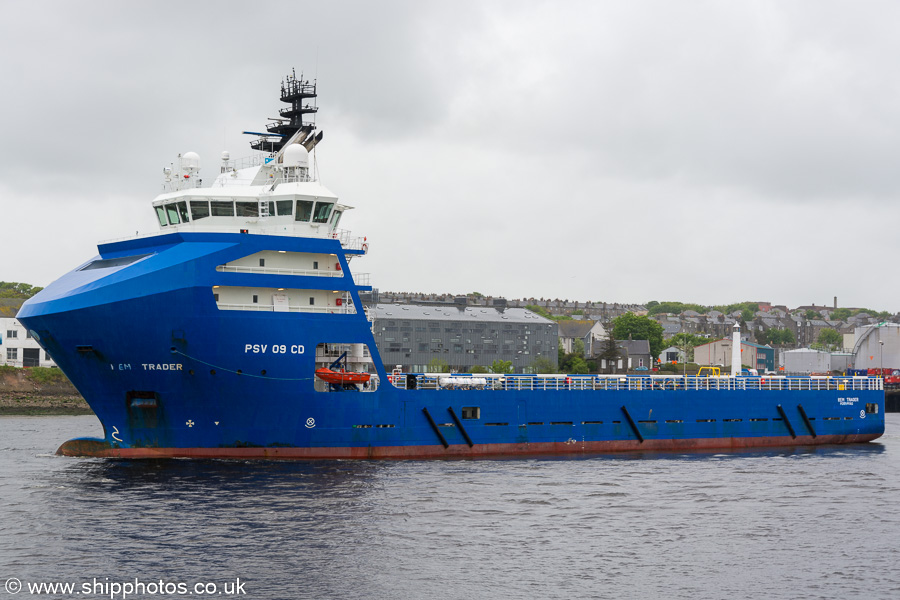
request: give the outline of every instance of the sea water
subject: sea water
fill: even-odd
[[[225,460],[111,460],[54,457],[55,447],[70,437],[100,435],[102,429],[94,417],[0,417],[0,596],[23,598],[187,598],[213,594],[221,598],[373,598],[378,599],[567,598],[896,598],[900,596],[900,414],[888,414],[886,435],[871,444],[702,454],[635,454],[564,459],[273,462]],[[71,584],[50,593],[39,584]]]

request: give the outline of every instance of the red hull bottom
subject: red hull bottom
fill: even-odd
[[[99,440],[70,440],[57,449],[57,454],[67,456],[136,459],[171,458],[268,459],[412,459],[473,458],[601,454],[627,452],[665,452],[731,450],[773,447],[797,447],[870,442],[882,434],[842,435],[799,436],[795,438],[787,436],[728,438],[668,439],[610,441],[486,444],[477,444],[471,448],[466,445],[452,445],[445,449],[440,445],[360,447],[315,447],[311,448],[285,447],[257,448],[251,447],[189,448],[115,448]]]

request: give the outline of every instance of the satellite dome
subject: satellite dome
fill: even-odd
[[[304,146],[297,144],[292,144],[284,149],[283,158],[283,167],[293,167],[308,168],[309,162],[309,153]]]
[[[200,158],[198,154],[194,152],[187,152],[183,154],[181,162],[183,170],[192,171],[199,171],[200,167]]]

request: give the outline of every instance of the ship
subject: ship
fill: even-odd
[[[884,389],[878,377],[803,377],[723,375],[689,376],[655,374],[621,375],[409,373],[383,366],[373,331],[370,276],[350,269],[369,252],[369,240],[338,227],[350,208],[318,180],[313,159],[323,136],[314,123],[318,109],[316,83],[293,73],[281,81],[281,114],[253,137],[251,157],[233,161],[226,151],[213,184],[202,185],[199,155],[187,151],[163,171],[163,191],[151,203],[159,231],[98,244],[98,253],[24,303],[17,317],[85,398],[103,426],[103,437],[70,439],[58,447],[60,455],[121,458],[338,459],[399,459],[598,454],[617,452],[673,452],[870,442],[884,433]]]

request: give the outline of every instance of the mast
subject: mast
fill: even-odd
[[[281,118],[273,118],[266,128],[270,136],[262,136],[258,139],[251,142],[251,148],[255,150],[274,153],[280,151],[290,139],[296,137],[297,142],[302,144],[309,152],[324,137],[322,132],[315,132],[315,122],[305,120],[305,115],[313,115],[317,112],[318,108],[315,102],[309,102],[317,97],[315,81],[304,80],[302,74],[298,80],[293,69],[291,73],[282,81],[280,100],[290,106],[278,110]]]

